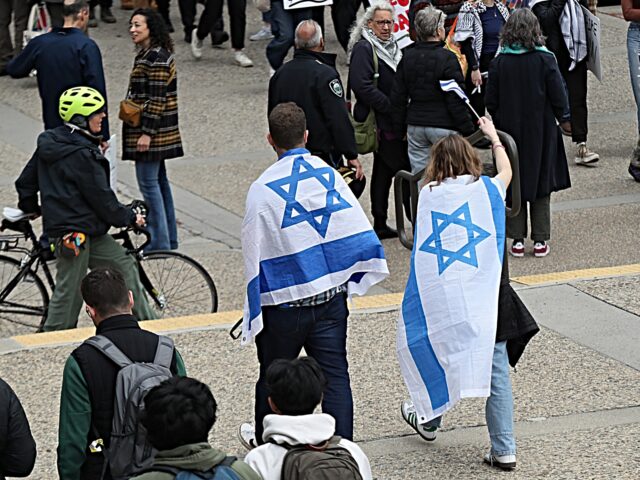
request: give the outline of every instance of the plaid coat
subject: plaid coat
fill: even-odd
[[[146,104],[142,116],[141,126],[136,128],[131,127],[123,123],[123,160],[150,161],[157,161],[184,156],[178,124],[177,79],[174,56],[162,47],[154,47],[142,51],[136,56],[130,78],[128,98],[139,104]],[[136,145],[139,138],[144,133],[151,137],[150,151],[142,153],[136,151]]]

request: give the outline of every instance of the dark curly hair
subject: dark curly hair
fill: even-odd
[[[163,48],[172,53],[174,52],[174,44],[164,20],[161,15],[154,10],[149,8],[139,8],[134,11],[130,18],[130,23],[134,16],[139,15],[144,16],[146,20],[147,26],[150,32],[150,44],[152,48],[159,47]]]
[[[520,47],[530,50],[545,45],[545,38],[542,34],[539,22],[537,18],[531,10],[523,8],[514,11],[507,21],[500,36],[501,45],[505,46]]]
[[[188,444],[207,442],[208,434],[216,420],[217,403],[208,386],[192,378],[175,376],[163,382],[149,391],[144,400],[145,409],[142,411],[140,420],[147,431],[147,437],[152,446],[158,450],[169,450]]]

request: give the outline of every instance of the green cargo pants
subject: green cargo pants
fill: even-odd
[[[76,327],[83,301],[81,296],[80,287],[81,282],[88,270],[100,267],[112,267],[118,269],[124,277],[128,288],[132,291],[134,299],[133,313],[139,320],[156,319],[157,315],[149,304],[140,281],[137,265],[133,256],[127,254],[125,249],[112,238],[109,234],[97,237],[87,237],[84,247],[77,257],[67,258],[58,255],[56,266],[57,270],[55,289],[49,304],[47,317],[43,330],[48,331],[69,329]]]

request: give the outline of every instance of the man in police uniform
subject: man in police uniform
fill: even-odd
[[[298,25],[295,32],[295,44],[296,48],[293,59],[278,69],[271,79],[269,85],[268,114],[278,103],[293,102],[303,109],[306,117],[309,134],[306,146],[311,153],[321,158],[334,167],[339,166],[341,155],[345,157],[350,165],[356,168],[356,178],[363,178],[363,170],[358,158],[354,134],[344,97],[344,91],[339,74],[335,67],[336,55],[323,52],[324,42],[320,26],[314,20],[304,20]]]

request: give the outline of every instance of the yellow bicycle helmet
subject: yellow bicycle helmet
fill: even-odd
[[[59,116],[66,122],[70,122],[86,128],[86,119],[103,108],[105,104],[104,97],[96,90],[90,87],[81,86],[70,88],[63,92],[59,100]]]

